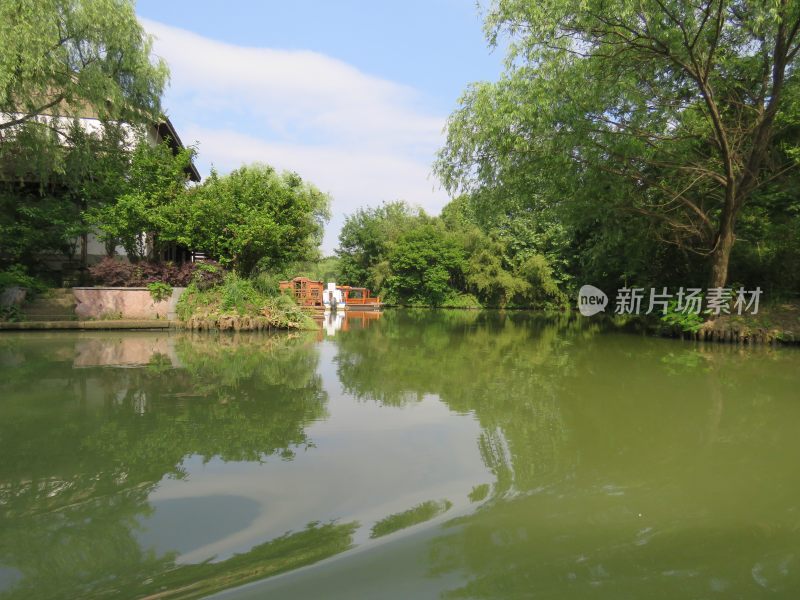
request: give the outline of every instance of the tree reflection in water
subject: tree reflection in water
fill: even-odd
[[[429,576],[457,582],[446,595],[477,598],[652,597],[789,596],[800,587],[800,527],[795,458],[800,454],[797,359],[793,353],[688,344],[603,332],[597,321],[496,312],[388,311],[378,318],[355,322],[326,337],[345,396],[363,404],[405,408],[434,395],[455,415],[471,415],[481,427],[476,444],[494,482],[474,485],[468,497],[474,512],[456,516],[457,499],[432,494],[369,524],[373,537],[388,537],[426,521],[437,533],[421,549]],[[233,461],[292,460],[296,452],[313,444],[305,429],[328,413],[328,400],[320,379],[315,335],[305,336],[168,336],[124,349],[96,343],[97,335],[62,342],[51,336],[17,345],[13,336],[0,339],[0,508],[0,578],[17,579],[3,597],[98,597],[115,593],[122,596],[194,597],[311,563],[351,547],[358,522],[312,523],[221,561],[181,565],[176,554],[143,549],[137,533],[142,517],[153,510],[147,498],[164,477],[184,478],[187,457]],[[109,368],[105,361],[131,368]]]
[[[239,461],[292,458],[296,448],[307,447],[306,425],[325,416],[327,398],[321,386],[313,337],[252,335],[237,337],[200,335],[150,336],[124,335],[80,338],[44,336],[33,342],[10,336],[0,342],[0,452],[5,457],[0,466],[0,564],[14,583],[2,598],[87,598],[116,594],[132,597],[173,589],[178,597],[192,597],[313,562],[349,547],[356,523],[315,523],[220,562],[178,566],[175,553],[160,555],[140,547],[136,534],[140,518],[153,512],[147,498],[163,477],[184,477],[183,460],[193,456]],[[130,367],[145,359],[147,364],[138,368],[111,368],[120,365]]]
[[[419,312],[386,314],[379,329],[338,338],[338,375],[348,391],[363,400],[398,406],[435,394],[454,411],[473,414],[481,424],[480,453],[497,478],[494,487],[469,494],[484,502],[474,514],[451,520],[429,550],[430,575],[462,572],[465,584],[446,595],[465,598],[664,597],[703,597],[709,593],[788,594],[800,588],[800,522],[796,509],[800,487],[791,458],[800,455],[800,438],[795,434],[800,412],[796,399],[796,356],[790,352],[689,344],[601,332],[601,328],[576,318],[542,318],[520,313]]]

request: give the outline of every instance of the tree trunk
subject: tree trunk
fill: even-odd
[[[106,256],[110,258],[115,256],[116,252],[117,240],[115,239],[106,239],[104,243],[105,246]]]
[[[84,232],[80,237],[80,268],[83,270],[87,268],[88,264],[88,234]]]
[[[731,215],[723,218],[718,237],[716,248],[712,254],[711,269],[709,281],[709,287],[713,288],[720,287],[724,287],[727,282],[728,276],[728,269],[731,251],[733,247],[735,239],[733,228],[733,217]]]

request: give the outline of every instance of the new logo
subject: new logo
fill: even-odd
[[[584,285],[579,289],[578,308],[581,314],[588,317],[604,311],[608,303],[608,297],[603,291],[591,285]]]

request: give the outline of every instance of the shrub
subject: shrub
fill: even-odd
[[[271,299],[271,306],[277,309],[289,311],[292,310],[301,310],[294,297],[287,294],[278,294]]]
[[[167,283],[159,282],[155,282],[147,285],[149,291],[151,296],[155,302],[160,302],[169,298],[173,292],[173,287]]]
[[[442,303],[441,307],[444,308],[473,309],[479,309],[483,308],[478,299],[473,294],[455,294]]]
[[[117,287],[123,287],[128,286],[132,278],[132,264],[108,257],[103,259],[98,263],[89,267],[89,272],[92,278],[95,282],[106,286]]]
[[[25,319],[20,308],[15,305],[0,307],[0,322],[19,322]]]
[[[271,297],[280,295],[280,289],[279,287],[280,277],[276,275],[262,272],[253,278],[253,284],[258,291],[263,294]]]
[[[202,323],[202,328],[214,328],[222,321],[238,320],[239,323],[260,323],[268,327],[292,329],[314,329],[315,325],[312,319],[296,304],[292,298],[280,295],[272,296],[260,292],[251,280],[244,279],[233,273],[229,273],[221,284],[205,290],[200,290],[195,283],[190,284],[179,300],[177,307],[177,314],[183,322]]]
[[[431,224],[425,224],[404,233],[398,238],[389,255],[389,265],[392,274],[386,279],[386,297],[404,304],[439,306],[452,294],[451,283],[460,274],[464,259],[464,254],[456,239],[441,227]]]
[[[668,326],[672,327],[676,327],[685,332],[697,333],[705,321],[702,315],[691,312],[685,312],[677,310],[677,302],[673,300],[668,303],[667,312],[660,317],[660,320]]]
[[[225,271],[219,264],[213,261],[191,263],[195,266],[193,272],[186,284],[193,283],[201,290],[209,289],[222,283],[225,277]]]
[[[40,293],[45,291],[48,286],[38,278],[27,274],[24,266],[17,264],[13,264],[5,270],[0,272],[0,291],[10,287],[17,287],[24,288],[34,293]]]
[[[222,311],[231,311],[235,309],[239,314],[246,314],[250,308],[260,304],[261,296],[257,291],[250,280],[241,278],[234,273],[230,273],[225,278],[224,284],[222,286]]]
[[[251,281],[240,277],[234,273],[228,273],[222,283],[203,290],[194,282],[189,286],[178,302],[177,311],[180,318],[185,320],[194,315],[207,313],[234,314],[244,315],[249,314],[257,314],[265,304],[267,298],[256,290]]]
[[[186,321],[199,311],[200,307],[208,302],[207,294],[198,289],[196,285],[192,282],[179,298],[176,308],[177,315],[182,321]]]
[[[217,263],[210,261],[187,263],[180,265],[170,262],[161,263],[147,262],[132,263],[113,258],[107,257],[89,268],[89,272],[96,284],[113,287],[146,287],[150,284],[159,282],[178,287],[185,287],[194,282],[202,289],[206,289],[220,283],[224,277],[224,271]]]

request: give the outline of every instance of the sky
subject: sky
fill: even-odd
[[[472,0],[324,0],[193,2],[181,0],[138,0],[137,13],[146,30],[156,38],[154,53],[168,61],[172,80],[162,103],[185,145],[198,144],[197,166],[204,177],[214,168],[224,174],[244,164],[258,162],[293,171],[332,196],[332,218],[326,228],[322,253],[333,254],[344,217],[362,207],[380,205],[383,201],[404,200],[436,215],[449,198],[430,170],[436,151],[443,143],[445,122],[469,82],[497,79],[502,69],[503,52],[489,48],[482,30],[482,8]]]

